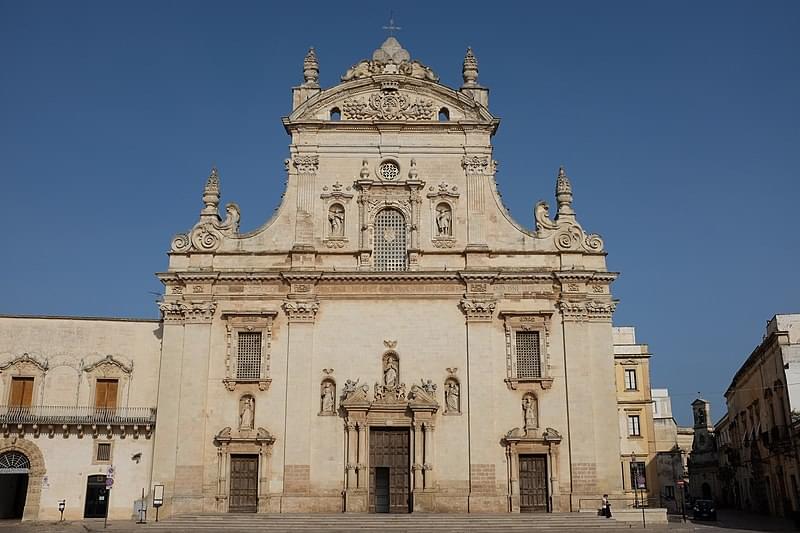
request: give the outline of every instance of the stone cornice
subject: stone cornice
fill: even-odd
[[[159,308],[162,312],[163,320],[167,322],[210,322],[214,315],[217,305],[214,301],[195,302],[187,301],[167,301],[159,303]]]
[[[613,301],[587,300],[589,301],[566,301],[562,300],[556,304],[565,321],[610,321],[615,310],[617,303]]]
[[[610,283],[616,280],[620,273],[612,272],[584,271],[556,271],[552,273],[557,279],[563,283],[570,282],[587,282],[591,281],[605,283]]]

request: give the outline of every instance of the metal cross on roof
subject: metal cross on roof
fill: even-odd
[[[382,29],[389,31],[389,36],[393,36],[395,31],[403,30],[401,29],[403,28],[396,26],[395,27],[395,22],[393,17],[393,13],[390,12],[390,17],[389,21],[388,26],[383,26]]]

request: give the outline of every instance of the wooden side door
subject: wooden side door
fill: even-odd
[[[390,513],[408,513],[410,500],[410,470],[409,466],[410,458],[410,432],[407,430],[393,430],[389,434],[391,464],[390,469]]]
[[[519,455],[520,512],[548,512],[548,497],[546,456],[540,455]]]
[[[34,381],[34,377],[12,377],[11,386],[11,392],[9,400],[9,407],[30,407],[32,403]]]
[[[229,512],[253,513],[257,512],[258,497],[258,455],[231,455],[230,468],[230,481]]]

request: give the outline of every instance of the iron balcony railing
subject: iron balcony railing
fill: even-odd
[[[30,406],[26,407],[10,406],[0,406],[0,424],[36,424],[121,425],[154,425],[156,420],[156,408],[144,407],[101,408],[89,406]]]

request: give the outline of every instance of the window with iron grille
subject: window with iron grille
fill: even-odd
[[[646,476],[646,472],[645,463],[636,461],[630,463],[631,484],[632,488],[639,489],[647,489]]]
[[[541,378],[541,364],[540,333],[537,331],[516,331],[515,333],[517,378]]]
[[[111,443],[97,443],[96,456],[96,461],[100,461],[107,462],[111,460]]]
[[[237,372],[236,377],[240,379],[259,379],[261,375],[262,336],[262,332],[247,332],[243,331],[238,333],[237,360]]]
[[[402,213],[394,209],[385,209],[376,214],[374,228],[374,268],[378,271],[403,271],[407,269],[406,230],[406,222]]]
[[[625,369],[625,390],[636,390],[639,388],[637,387],[636,370],[635,369]]]

